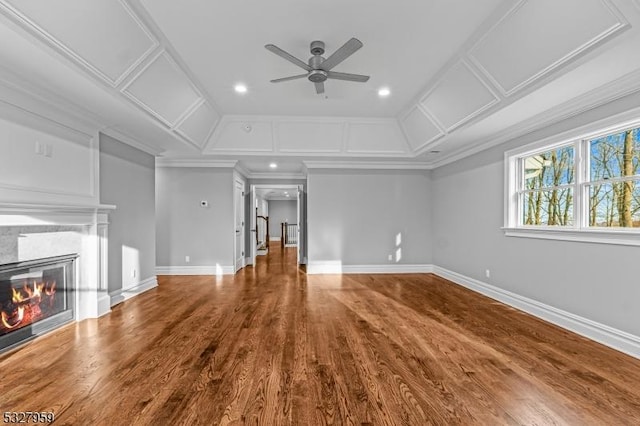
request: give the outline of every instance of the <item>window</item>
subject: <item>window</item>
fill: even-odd
[[[505,231],[507,235],[640,245],[640,120],[597,132],[586,133],[574,138],[560,138],[556,141],[550,140],[507,152],[505,156],[506,201],[505,208]]]

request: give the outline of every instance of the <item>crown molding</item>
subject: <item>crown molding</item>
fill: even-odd
[[[258,172],[250,172],[246,178],[253,179],[276,179],[280,180],[291,179],[306,179],[307,175],[301,172],[299,173],[280,173]]]
[[[160,157],[156,159],[156,167],[168,168],[172,167],[176,168],[185,167],[214,168],[236,168],[238,161],[236,160],[218,160],[202,158],[172,158]]]
[[[308,169],[353,169],[392,170],[429,170],[433,168],[431,163],[427,162],[409,162],[387,161],[374,162],[368,161],[303,161],[304,166]]]
[[[243,165],[238,162],[237,162],[235,166],[235,171],[245,178],[248,179],[250,174],[249,170],[244,167]]]
[[[480,141],[470,148],[466,147],[445,155],[431,164],[433,168],[438,168],[506,142],[513,139],[567,119],[593,109],[607,104],[616,100],[640,91],[640,70],[637,70],[571,100],[545,111]]]

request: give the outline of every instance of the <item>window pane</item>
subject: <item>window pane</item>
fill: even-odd
[[[640,180],[632,181],[598,184],[589,186],[589,225],[600,227],[640,227]]]
[[[573,226],[573,188],[564,188],[555,190],[528,192],[523,194],[523,225],[529,225],[562,226]]]
[[[638,128],[606,136],[590,141],[590,180],[596,181],[619,177],[636,175],[639,173],[640,157],[640,133]]]
[[[574,183],[574,146],[566,146],[564,147],[523,158],[523,164],[525,176],[525,185],[523,189],[534,189],[547,188],[562,185]]]

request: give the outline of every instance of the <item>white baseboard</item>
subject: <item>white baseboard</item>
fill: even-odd
[[[285,244],[285,247],[297,247],[297,244]]]
[[[124,289],[122,289],[109,293],[110,299],[110,303],[111,307],[112,307],[122,302],[138,295],[144,292],[154,288],[158,286],[156,275],[144,280],[140,282],[134,286]]]
[[[227,265],[223,266],[219,265],[215,265],[211,266],[156,266],[156,275],[235,275],[235,267],[232,265]]]
[[[105,292],[104,294],[100,294],[98,298],[97,305],[98,313],[97,311],[97,316],[100,317],[107,314],[111,312],[111,308],[113,305],[111,301],[112,299],[110,294]]]
[[[371,265],[344,265],[339,261],[326,261],[324,262],[311,262],[307,263],[307,274],[354,274],[358,273],[371,274],[382,274],[387,273],[391,274],[410,273],[429,273],[433,272],[433,265],[425,264],[393,264]]]
[[[272,241],[281,241],[281,237],[270,237],[269,240]]]
[[[246,257],[244,263],[245,266],[249,265],[253,265],[252,258],[248,257]]]
[[[594,321],[508,291],[435,265],[434,274],[479,293],[566,329],[632,356],[640,359],[640,337],[631,334]]]

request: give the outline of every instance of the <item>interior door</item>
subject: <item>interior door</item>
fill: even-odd
[[[252,265],[256,266],[257,248],[257,213],[258,203],[255,186],[251,185],[251,225],[250,246],[251,250],[250,254],[252,263]]]
[[[234,194],[235,229],[235,257],[234,255],[235,263],[235,270],[236,272],[243,267],[245,262],[244,259],[244,227],[244,182],[238,179],[235,181]]]

